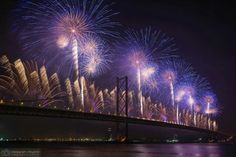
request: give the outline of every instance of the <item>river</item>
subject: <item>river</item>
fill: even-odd
[[[34,148],[26,148],[22,147],[6,148],[1,148],[0,150],[1,156],[9,156],[13,157],[19,155],[17,156],[46,157],[177,157],[175,156],[184,157],[236,157],[236,145],[212,144],[126,144],[87,144],[89,145],[67,146],[46,146]]]

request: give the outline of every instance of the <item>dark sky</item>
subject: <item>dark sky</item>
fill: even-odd
[[[117,18],[124,26],[139,28],[150,26],[158,27],[168,35],[174,37],[179,50],[178,54],[184,58],[193,65],[196,70],[203,76],[207,78],[218,97],[221,108],[221,114],[219,115],[220,127],[221,130],[232,134],[236,134],[236,106],[234,100],[236,92],[236,52],[235,43],[236,31],[234,30],[236,25],[235,20],[236,11],[233,3],[229,3],[225,1],[210,0],[200,1],[183,0],[179,1],[169,0],[112,0],[116,3],[113,7],[115,11],[120,12]],[[0,0],[0,54],[5,53],[9,54],[11,58],[19,57],[21,53],[14,36],[9,35],[10,29],[10,25],[13,21],[11,17],[11,10],[15,8],[18,2],[17,0]],[[105,0],[109,2],[111,0]]]

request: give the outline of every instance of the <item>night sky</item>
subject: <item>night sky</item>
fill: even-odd
[[[197,1],[184,0],[180,1],[162,0],[113,0],[114,4],[113,9],[120,14],[116,17],[121,23],[125,27],[142,28],[146,26],[153,26],[159,28],[169,36],[174,37],[178,48],[178,54],[192,64],[196,71],[201,75],[207,78],[218,97],[221,108],[221,113],[218,117],[220,124],[220,130],[232,134],[236,134],[236,108],[234,100],[236,92],[236,52],[235,43],[236,31],[234,30],[236,27],[235,18],[236,12],[233,4],[223,1],[208,0],[202,1],[195,0]],[[0,0],[0,54],[7,54],[10,58],[15,59],[23,55],[21,51],[19,43],[11,32],[10,26],[14,21],[12,17],[12,9],[15,9],[19,1],[17,0]],[[111,0],[105,0],[109,2]]]

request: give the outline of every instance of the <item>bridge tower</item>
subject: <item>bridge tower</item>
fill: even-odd
[[[119,116],[124,116],[126,117],[125,124],[125,137],[123,138],[120,133],[120,124],[121,123],[117,122],[116,127],[116,137],[118,142],[128,142],[128,119],[127,121],[128,115],[128,77],[126,76],[124,77],[117,77],[116,82],[117,83],[116,90],[116,115]]]

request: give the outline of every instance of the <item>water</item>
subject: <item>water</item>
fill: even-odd
[[[177,157],[175,156],[184,157],[236,157],[236,145],[231,145],[209,144],[131,144],[127,145],[123,144],[100,144],[96,145],[86,145],[66,147],[59,146],[36,148],[11,148],[3,149],[1,148],[0,152],[0,156],[13,156],[11,157],[18,156],[45,157]],[[11,155],[8,154],[11,153]]]

